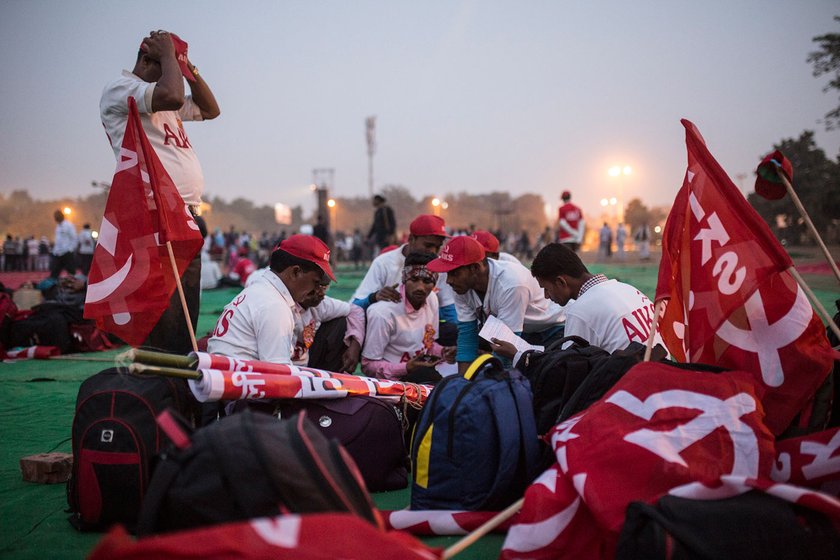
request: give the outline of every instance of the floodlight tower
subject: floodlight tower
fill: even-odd
[[[373,159],[376,149],[375,129],[376,121],[376,116],[370,116],[366,118],[366,136],[368,160],[368,177],[369,197],[373,197],[374,184],[373,173]]]

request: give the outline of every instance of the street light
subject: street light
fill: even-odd
[[[441,200],[436,197],[431,200],[431,203],[433,207],[433,212],[435,216],[440,216]]]
[[[63,214],[66,216],[70,216],[71,212],[72,214],[72,209],[69,207],[64,207],[63,210]]]
[[[609,176],[619,178],[618,185],[619,196],[617,197],[618,209],[618,213],[617,218],[620,223],[624,222],[623,213],[623,184],[624,180],[620,178],[623,177],[630,176],[633,172],[632,166],[627,165],[614,165],[609,168],[608,171]],[[611,199],[610,204],[616,204],[616,202],[611,202],[616,199]]]
[[[336,207],[336,203],[335,199],[330,198],[327,202],[327,206],[329,210],[330,226],[332,232],[334,232],[337,228],[335,217]]]

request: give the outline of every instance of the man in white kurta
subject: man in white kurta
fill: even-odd
[[[482,245],[472,237],[462,236],[451,239],[436,259],[428,264],[429,269],[435,272],[448,272],[447,281],[456,293],[455,299],[459,329],[457,357],[459,369],[465,371],[468,366],[478,355],[478,332],[488,316],[493,315],[530,343],[546,345],[563,334],[564,308],[547,299],[536,281],[525,267],[517,263],[487,259]]]
[[[183,121],[201,121],[215,119],[221,112],[209,86],[189,59],[187,44],[174,34],[159,29],[143,39],[132,71],[124,70],[121,76],[104,87],[100,101],[100,117],[117,161],[121,158],[120,153],[129,112],[127,99],[131,97],[135,100],[144,132],[167,173],[173,181],[190,213],[197,217],[204,185],[204,176],[197,156],[183,126]],[[185,353],[192,350],[191,338],[178,292],[171,297],[168,306],[143,345],[168,352]],[[201,257],[197,254],[182,275],[181,282],[188,312],[194,332],[197,325],[201,285]],[[185,95],[184,78],[188,82],[191,94]]]
[[[653,303],[634,286],[608,278],[602,274],[593,275],[586,268],[576,253],[559,244],[550,244],[542,249],[533,262],[531,270],[539,283],[552,300],[565,306],[566,314],[565,336],[577,335],[591,343],[610,352],[626,348],[631,342],[647,343],[655,320]],[[662,342],[658,333],[654,333],[654,343]]]
[[[352,302],[364,309],[379,300],[399,301],[401,297],[397,289],[400,283],[406,256],[411,253],[437,254],[447,237],[444,220],[435,215],[420,215],[412,221],[409,227],[410,235],[407,243],[394,250],[380,255],[373,260],[368,271],[352,297]],[[440,274],[436,286],[440,309],[441,320],[455,324],[457,320],[454,305],[454,294],[446,282],[446,274]]]
[[[445,358],[450,362],[454,360],[454,347],[444,348],[434,341],[438,336],[439,314],[438,300],[433,290],[438,276],[425,268],[432,255],[409,254],[403,272],[403,281],[399,288],[401,301],[381,301],[370,306],[367,311],[366,339],[362,357],[362,370],[366,375],[389,379],[417,382],[433,382],[440,379],[440,375],[432,367]]]
[[[287,364],[291,364],[294,351],[296,306],[301,302],[317,297],[327,277],[334,279],[329,263],[329,250],[325,244],[312,236],[297,234],[283,241],[273,253],[271,259],[271,269],[237,295],[224,309],[218,320],[208,344],[208,351],[233,357]]]

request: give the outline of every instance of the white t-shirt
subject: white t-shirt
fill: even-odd
[[[403,248],[407,245],[403,245],[398,248],[378,256],[373,260],[367,273],[351,298],[353,300],[366,298],[372,293],[386,286],[394,286],[402,283],[402,269],[404,268],[405,258],[403,254]],[[446,273],[440,273],[436,285],[436,292],[440,307],[444,307],[453,303],[455,294],[446,282]]]
[[[78,252],[82,254],[93,255],[95,247],[95,243],[93,239],[91,229],[83,229],[79,232],[78,239]]]
[[[509,253],[505,252],[500,252],[497,260],[505,262],[513,262],[521,264],[521,261],[515,256]]]
[[[239,293],[224,309],[218,320],[213,334],[208,343],[208,351],[238,358],[259,360],[284,364],[291,364],[295,337],[295,302],[281,279],[275,273],[266,273],[256,282]]]
[[[364,344],[364,330],[365,312],[359,307],[350,303],[339,300],[327,296],[316,306],[304,310],[299,306],[295,306],[295,346],[292,360],[294,364],[304,366],[308,365],[309,356],[308,352],[317,331],[323,323],[341,317],[347,317],[347,326],[345,342],[352,336],[356,337],[360,344]]]
[[[654,304],[635,287],[612,279],[594,285],[565,307],[566,315],[565,336],[576,335],[609,352],[624,349],[633,341],[646,343],[654,316]],[[658,333],[654,337],[654,343],[662,343]]]
[[[405,297],[399,302],[379,301],[367,308],[367,322],[365,340],[362,356],[369,360],[382,360],[394,363],[405,363],[413,356],[425,353],[438,336],[439,314],[439,304],[435,294],[431,293],[422,307],[416,311]]]
[[[485,316],[493,315],[508,326],[512,331],[525,333],[540,332],[563,322],[565,317],[563,307],[545,298],[543,290],[527,268],[518,263],[488,259],[489,277],[488,287],[483,303],[476,292],[471,290],[464,294],[455,294],[455,303],[459,322],[468,322],[478,319],[478,310],[482,308]]]
[[[192,100],[192,96],[186,95],[184,105],[177,111],[162,111],[152,112],[152,97],[156,83],[146,82],[131,72],[124,70],[121,77],[105,86],[100,101],[100,116],[116,157],[119,157],[128,116],[127,98],[131,96],[135,99],[145,133],[168,174],[172,179],[185,203],[191,205],[199,205],[204,186],[204,180],[201,166],[183,127],[182,121],[203,121],[200,109]]]
[[[77,246],[77,236],[75,228],[70,221],[66,219],[56,224],[55,233],[55,241],[53,249],[53,254],[59,256],[76,250]]]

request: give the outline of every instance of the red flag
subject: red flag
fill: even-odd
[[[128,98],[129,113],[122,148],[110,191],[90,272],[85,307],[85,317],[96,320],[97,326],[134,346],[141,345],[168,305],[176,284],[165,241],[171,242],[179,277],[201,248],[203,242],[198,228],[171,179],[166,172],[144,133],[134,99]]]
[[[780,433],[803,407],[830,370],[833,358],[821,321],[814,313],[804,293],[786,270],[792,266],[790,258],[773,236],[766,224],[751,207],[709,152],[696,126],[684,119],[688,154],[688,168],[683,185],[677,196],[663,233],[663,254],[660,266],[656,300],[669,299],[660,323],[661,336],[672,355],[680,361],[709,363],[753,373],[756,383],[763,388],[766,423],[774,434]]]
[[[367,560],[403,559],[428,560],[439,558],[440,550],[429,547],[407,534],[396,532],[384,532],[358,517],[348,514],[325,513],[321,514],[288,515],[215,525],[203,528],[146,537],[136,541],[130,537],[122,526],[115,527],[101,540],[88,557],[92,560],[144,560],[150,558],[204,559],[208,558],[250,560],[331,560],[337,558]]]
[[[811,488],[815,488],[840,499],[840,428],[835,428],[797,438],[781,440],[776,443],[776,457],[771,479],[778,482],[790,483]]]

